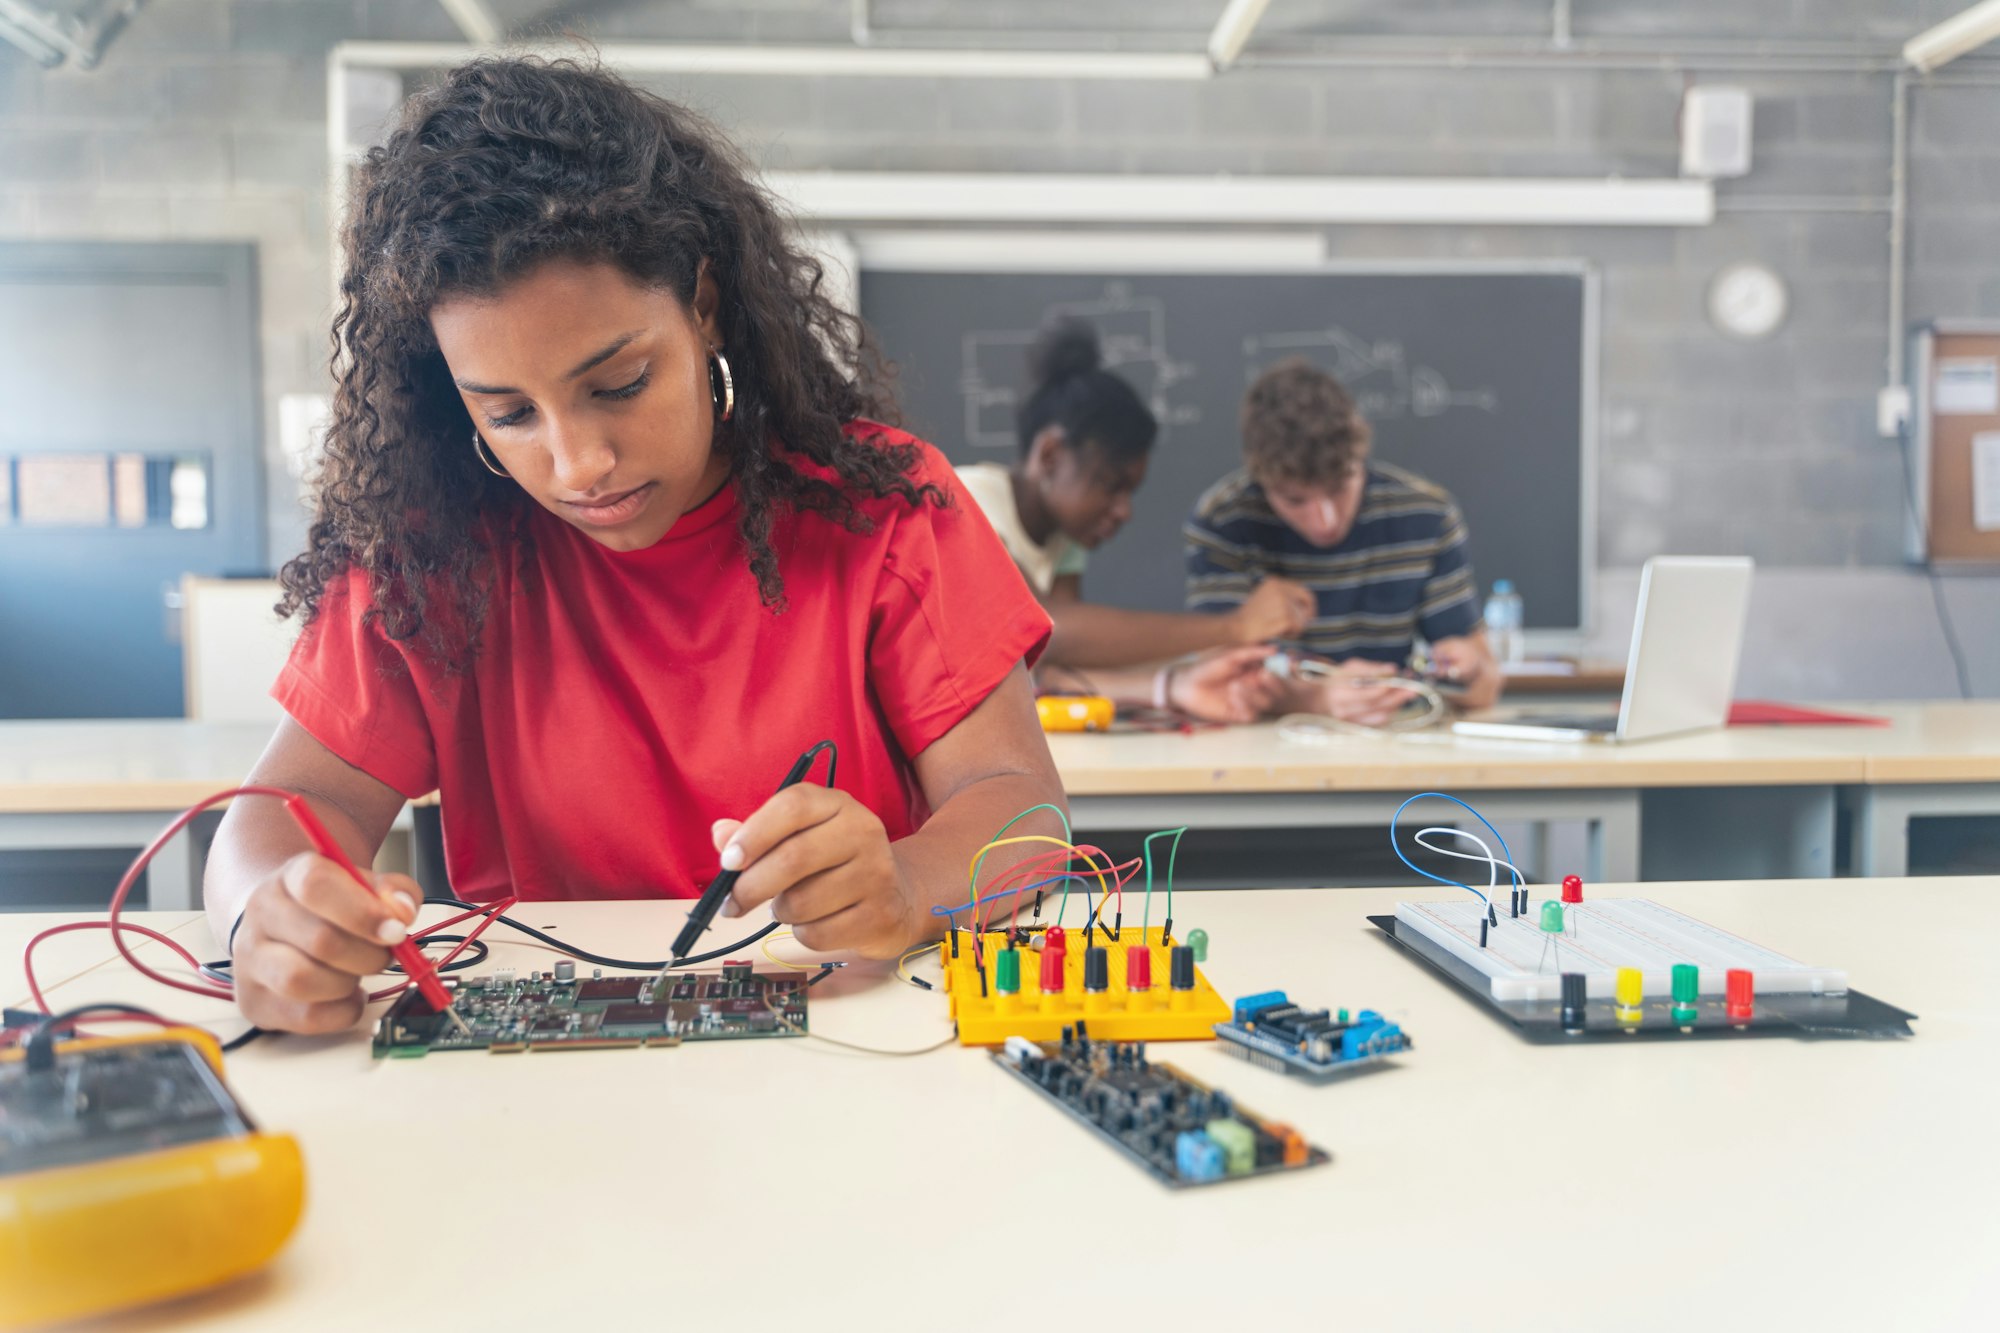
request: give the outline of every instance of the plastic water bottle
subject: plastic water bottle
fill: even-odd
[[[1496,659],[1503,665],[1520,663],[1525,657],[1524,615],[1523,602],[1510,580],[1501,579],[1494,581],[1491,594],[1484,605],[1484,616],[1490,647]]]

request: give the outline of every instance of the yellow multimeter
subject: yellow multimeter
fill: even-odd
[[[85,1038],[57,1043],[52,1067],[36,1070],[20,1048],[0,1054],[0,1328],[12,1329],[117,1310],[197,1291],[259,1268],[277,1253],[297,1225],[304,1199],[303,1163],[295,1138],[258,1132],[223,1082],[220,1046],[199,1028],[173,1028],[136,1036]]]
[[[1046,732],[1099,731],[1109,729],[1115,718],[1115,707],[1111,699],[1097,696],[1042,695],[1035,700],[1042,729]]]

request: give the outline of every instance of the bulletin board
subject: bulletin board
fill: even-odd
[[[1926,325],[1915,332],[1912,359],[1913,427],[1910,438],[1918,513],[1909,540],[1912,560],[1940,568],[2000,570],[2000,323],[1955,322]]]

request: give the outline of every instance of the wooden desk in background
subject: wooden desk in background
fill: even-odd
[[[1180,825],[1213,828],[1381,827],[1413,792],[1440,790],[1463,796],[1491,820],[1534,824],[1579,821],[1588,828],[1586,879],[1627,882],[1641,878],[1642,806],[1666,799],[1666,820],[1697,811],[1699,791],[1754,792],[1701,818],[1722,818],[1735,809],[1755,809],[1756,818],[1739,820],[1730,835],[1762,873],[1788,876],[1832,874],[1837,787],[1862,780],[1862,763],[1833,728],[1731,729],[1632,745],[1554,744],[1461,738],[1442,731],[1387,737],[1339,737],[1322,746],[1288,742],[1269,725],[1181,734],[1054,735],[1050,739],[1079,830],[1149,830]]]
[[[1988,941],[2000,930],[2000,879],[1648,885],[1638,890],[1791,956],[1846,969],[1857,987],[1918,1014],[1911,1039],[1533,1045],[1379,937],[1362,917],[1441,890],[1192,893],[1176,915],[1213,938],[1205,973],[1227,998],[1279,987],[1309,1005],[1381,1008],[1416,1041],[1394,1067],[1321,1088],[1252,1066],[1207,1043],[1154,1044],[1150,1049],[1327,1147],[1334,1162],[1298,1176],[1171,1193],[969,1048],[887,1060],[789,1038],[552,1055],[447,1054],[374,1062],[365,1028],[332,1037],[262,1039],[229,1058],[230,1080],[259,1124],[300,1138],[312,1199],[297,1236],[263,1275],[116,1323],[119,1329],[565,1328],[671,1306],[678,1327],[764,1327],[798,1311],[831,1330],[895,1324],[895,1311],[936,1311],[955,1330],[1019,1329],[1026,1300],[1055,1328],[1126,1309],[1145,1327],[1322,1327],[1441,1329],[1917,1328],[1984,1326],[2000,1298],[2000,1166],[1989,1111],[2000,1099],[2000,1024],[1990,1000]],[[949,1033],[943,997],[896,984],[881,964],[856,964],[812,991],[812,1029],[889,1050],[928,1046]],[[684,910],[666,903],[535,904],[526,919],[586,948],[658,956]],[[55,987],[55,1004],[122,1000],[240,1032],[228,1004],[168,993],[114,966]],[[1088,1258],[1028,1258],[1025,1280],[979,1284],[967,1256],[1006,1254],[1078,1217],[1094,1221]],[[552,965],[555,956],[496,926],[487,971]],[[0,995],[19,992],[16,956],[0,952]],[[199,955],[211,945],[199,920],[176,933]],[[1866,1262],[1837,1261],[1849,1236],[1865,1233]]]
[[[0,850],[144,847],[181,811],[216,792],[241,783],[272,736],[269,723],[201,723],[172,719],[0,722]],[[149,868],[149,906],[181,910],[195,905],[214,819],[166,847]],[[7,903],[6,887],[0,884],[0,911]]]
[[[1647,859],[1686,876],[1670,854],[1683,843],[1695,851],[1735,848],[1762,875],[1824,875],[1832,873],[1836,802],[1852,811],[1855,873],[1900,874],[1907,868],[1907,820],[1931,814],[2000,814],[2000,703],[1858,704],[1840,707],[1889,717],[1892,727],[1741,727],[1626,746],[1477,741],[1436,733],[1398,740],[1346,739],[1324,747],[1283,743],[1269,726],[1166,735],[1055,735],[1050,742],[1082,829],[1132,831],[1179,825],[1237,828],[1383,825],[1404,795],[1433,788],[1473,795],[1489,818],[1519,822],[1582,821],[1591,829],[1590,879],[1638,880],[1646,824],[1660,835]],[[142,847],[185,806],[243,779],[269,739],[266,725],[142,720],[89,722],[0,722],[0,848]],[[154,862],[150,906],[173,908],[194,906],[206,842],[197,836]]]
[[[268,722],[192,722],[177,718],[77,721],[0,721],[0,851],[143,847],[184,810],[219,791],[242,783],[269,741],[274,727]],[[178,910],[198,906],[202,869],[218,813],[198,822],[157,856],[148,869],[148,907]],[[0,881],[0,913],[9,905],[6,885]],[[407,831],[411,817],[406,807],[396,826]]]
[[[1855,709],[1892,718],[1891,728],[1854,728],[1853,746],[1865,760],[1863,781],[1842,791],[1842,802],[1849,816],[1849,865],[1856,875],[1901,876],[1909,870],[1909,822],[1915,817],[2000,816],[2000,703],[1945,702],[1916,705],[1859,706]]]

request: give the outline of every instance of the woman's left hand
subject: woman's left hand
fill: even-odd
[[[769,901],[775,919],[789,926],[801,946],[818,951],[848,950],[870,957],[894,957],[920,936],[916,895],[909,891],[880,818],[844,791],[802,783],[779,792],[744,821],[718,820],[711,831],[724,868],[741,870],[723,914],[737,916]]]

